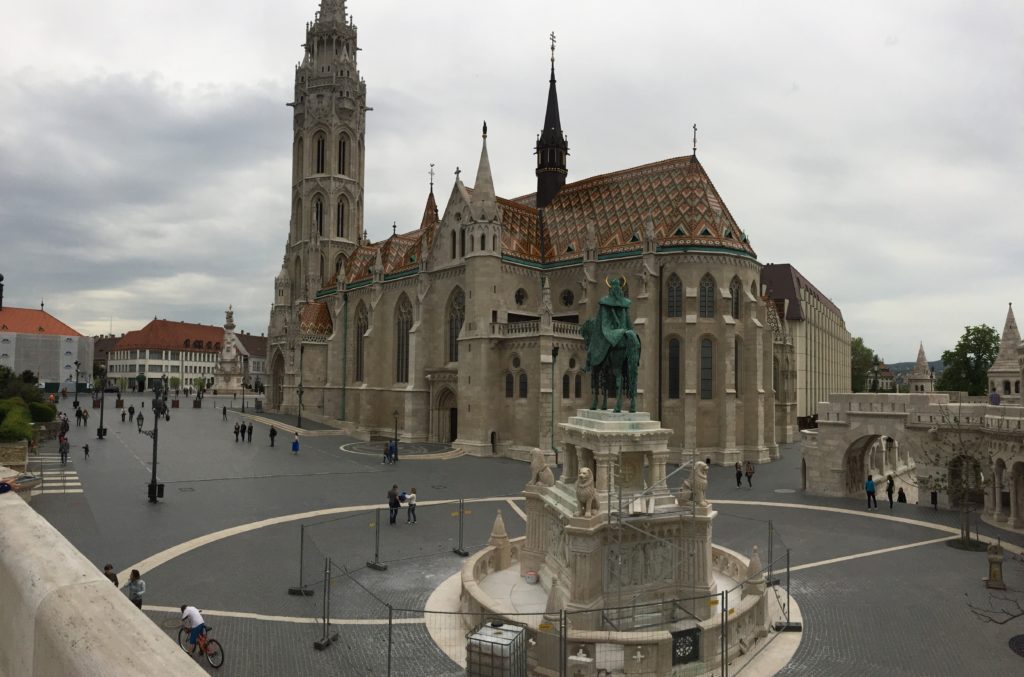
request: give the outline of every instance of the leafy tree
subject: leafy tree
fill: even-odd
[[[178,390],[181,384],[181,379],[177,376],[172,376],[169,380],[169,384],[170,388],[174,390]]]
[[[25,370],[21,373],[20,377],[23,382],[30,385],[35,385],[38,383],[38,379],[36,375],[30,370]]]
[[[966,391],[968,395],[979,396],[987,394],[987,372],[997,357],[1001,338],[995,328],[985,324],[972,326],[966,326],[965,331],[954,348],[943,352],[942,359],[945,368],[936,385],[936,389],[942,391]]]
[[[30,370],[18,375],[8,368],[0,366],[0,398],[6,398],[19,397],[26,402],[42,402],[44,393],[35,385],[35,376]]]
[[[865,345],[861,337],[854,337],[851,342],[851,387],[853,392],[865,392],[870,386],[869,375],[874,367],[879,361],[877,354]]]

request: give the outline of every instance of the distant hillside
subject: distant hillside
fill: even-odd
[[[900,363],[892,363],[887,365],[893,373],[895,375],[910,373],[914,369],[916,362],[902,362]],[[944,370],[944,366],[941,360],[935,360],[928,363],[931,370],[935,373],[936,377],[940,375]]]

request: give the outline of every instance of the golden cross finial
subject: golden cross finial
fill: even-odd
[[[551,58],[552,66],[554,63],[554,55],[556,44],[556,37],[554,32],[552,31],[549,37],[551,44]]]

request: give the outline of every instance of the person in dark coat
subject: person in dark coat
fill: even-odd
[[[389,525],[395,525],[400,506],[399,493],[398,485],[394,484],[387,494],[389,509]]]
[[[251,443],[252,439],[253,431],[253,426],[251,422],[250,422],[247,427],[247,442]]]
[[[237,421],[234,425],[234,430],[233,430],[236,444],[239,440],[240,426],[238,422]]]
[[[889,474],[886,481],[886,492],[889,504],[890,510],[893,510],[894,502],[893,498],[895,490],[895,484],[893,476]]]
[[[135,414],[135,410],[134,405],[130,405],[128,409],[128,418],[129,422],[133,422]]]
[[[743,469],[741,464],[738,460],[735,464],[735,470],[736,484],[737,488],[741,488],[742,485]]]
[[[275,439],[277,435],[277,431],[275,427],[271,426],[269,431],[270,445],[271,447],[275,447],[274,446]]]

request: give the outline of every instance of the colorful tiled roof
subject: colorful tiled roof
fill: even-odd
[[[208,352],[219,351],[224,334],[223,327],[155,319],[141,329],[126,333],[116,344],[115,350],[138,349],[173,350],[187,350]]]
[[[64,336],[81,336],[83,335],[43,310],[20,308],[4,306],[0,311],[0,332],[7,332],[33,334],[44,334]]]
[[[318,302],[311,302],[303,305],[300,311],[299,316],[300,331],[304,334],[310,334],[324,336],[329,336],[333,331],[333,323],[326,303]]]

